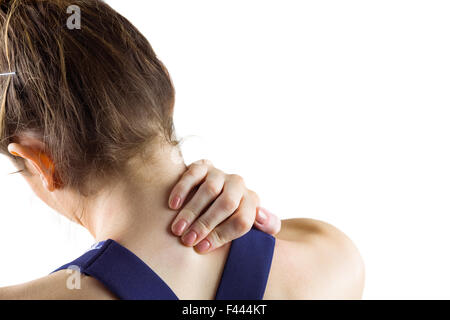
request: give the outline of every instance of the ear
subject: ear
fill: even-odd
[[[46,189],[51,192],[56,189],[56,179],[54,165],[53,161],[50,159],[49,155],[44,152],[40,147],[36,145],[32,146],[26,144],[12,143],[8,145],[8,150],[12,155],[23,158],[27,162],[35,169],[35,174],[39,175]]]

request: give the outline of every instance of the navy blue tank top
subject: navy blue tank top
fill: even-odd
[[[178,298],[166,283],[144,262],[129,250],[113,240],[109,239],[95,244],[84,254],[70,263],[64,265],[52,272],[75,267],[83,274],[94,277],[101,282],[120,299],[135,300],[178,300]],[[253,228],[243,236],[232,241],[222,275],[215,299],[220,300],[259,300],[263,298],[271,266],[275,242],[275,237]]]

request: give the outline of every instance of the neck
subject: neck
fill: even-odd
[[[170,209],[168,205],[169,195],[173,187],[187,168],[181,158],[175,160],[172,151],[162,152],[149,163],[135,167],[134,172],[119,179],[87,201],[80,219],[81,224],[88,229],[97,241],[104,240],[110,238],[122,244],[131,244],[135,242],[148,243],[157,250],[157,247],[165,248],[169,245],[183,247],[170,230],[171,223],[178,212]]]
[[[187,299],[196,299],[207,296],[212,299],[218,284],[220,272],[224,266],[229,246],[225,245],[207,255],[198,254],[194,249],[183,245],[178,237],[173,235],[170,228],[172,222],[178,212],[168,208],[169,193],[186,169],[184,162],[173,155],[177,154],[172,150],[167,153],[163,153],[150,165],[142,167],[130,177],[125,177],[111,187],[104,190],[89,203],[80,221],[91,233],[97,241],[109,239],[113,239],[130,250],[151,267],[175,292],[178,296]],[[199,287],[197,283],[205,283],[204,287]],[[189,277],[186,276],[186,270],[190,270]]]

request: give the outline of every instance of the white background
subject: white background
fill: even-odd
[[[176,123],[178,134],[187,139],[183,147],[187,163],[206,156],[220,168],[244,176],[248,186],[259,193],[263,205],[283,218],[310,217],[330,222],[348,234],[359,247],[366,264],[366,299],[450,298],[450,232],[450,148],[450,3],[446,1],[381,0],[373,1],[196,1],[138,1],[108,0],[111,5],[136,25],[146,36],[171,73],[177,90]],[[1,158],[0,199],[0,245],[2,256],[0,267],[0,286],[18,283],[42,276],[79,255],[92,243],[92,238],[81,228],[70,224],[33,197],[19,175],[7,176],[14,168]]]

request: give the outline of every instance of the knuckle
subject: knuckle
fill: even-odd
[[[243,234],[248,232],[251,228],[253,224],[253,221],[249,221],[251,220],[246,216],[244,215],[240,215],[239,217],[235,219],[234,224],[236,231]]]
[[[197,164],[191,164],[189,168],[186,172],[185,174],[188,176],[195,177],[199,176],[201,173],[201,165]]]
[[[224,194],[221,199],[221,201],[220,205],[222,209],[228,212],[232,212],[236,210],[239,204],[236,200],[228,195]]]
[[[202,159],[195,161],[191,163],[191,165],[198,164],[202,164],[204,160],[205,159]]]
[[[212,166],[212,162],[210,160],[206,159],[201,159],[200,162],[202,165],[208,166]]]
[[[196,215],[194,211],[188,208],[183,208],[179,214],[180,218],[181,218],[185,219],[188,223],[192,222],[196,217]]]
[[[200,219],[195,222],[195,226],[193,227],[197,232],[199,235],[200,237],[209,233],[211,229],[211,226],[209,222],[203,219]]]
[[[228,242],[225,238],[221,232],[215,229],[211,232],[210,237],[213,239],[211,239],[214,243],[214,247],[218,247],[223,245],[224,244]]]
[[[191,168],[189,168],[184,174],[184,178],[195,178],[197,176],[195,170],[194,170]]]
[[[260,199],[258,194],[255,192],[251,190],[248,190],[248,193],[251,199],[258,204],[260,203]]]
[[[225,172],[224,172],[221,170],[217,168],[213,167],[212,166],[211,171],[213,171],[218,175],[222,177],[224,180],[225,175],[226,176]]]
[[[209,195],[214,197],[218,195],[221,191],[221,189],[218,185],[218,184],[211,180],[208,180],[204,182],[201,188]]]
[[[245,184],[244,179],[242,176],[235,174],[230,174],[229,177],[230,179],[235,181],[240,184]]]

